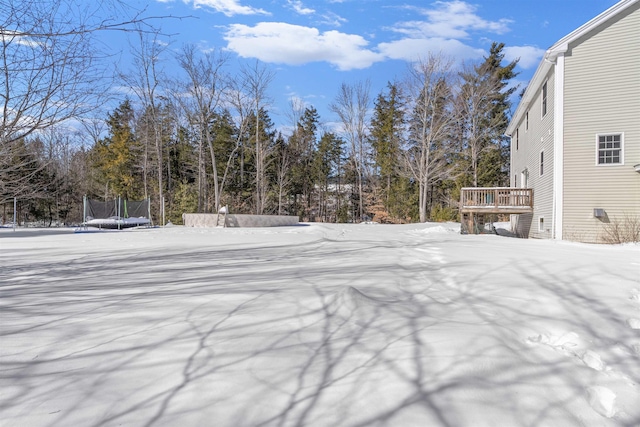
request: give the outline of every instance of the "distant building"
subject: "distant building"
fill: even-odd
[[[521,236],[590,242],[600,242],[605,226],[628,216],[640,218],[640,0],[623,0],[555,43],[546,53],[530,82],[507,130],[511,140],[511,187],[533,188],[533,212],[512,216],[512,227]]]

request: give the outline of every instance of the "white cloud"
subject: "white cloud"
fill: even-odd
[[[297,13],[303,15],[307,15],[314,14],[315,10],[304,6],[301,0],[287,0],[288,3],[291,8]]]
[[[476,14],[477,7],[460,0],[451,1],[436,1],[433,8],[406,7],[427,19],[401,22],[389,29],[406,37],[395,41],[382,43],[378,45],[379,52],[388,58],[401,60],[414,61],[420,58],[425,58],[429,52],[436,53],[440,52],[456,61],[473,60],[480,59],[488,53],[483,49],[474,47],[462,41],[469,38],[472,31],[485,32],[501,34],[509,31],[508,25],[511,21],[507,20],[489,21],[482,18]],[[528,58],[533,52],[521,51],[527,54],[527,65]]]
[[[45,46],[42,42],[38,41],[33,38],[28,36],[22,35],[24,33],[3,28],[0,27],[2,30],[2,34],[7,37],[6,43],[16,43],[16,44],[30,47]]]
[[[500,34],[508,31],[508,20],[489,21],[477,16],[475,6],[460,0],[435,2],[433,8],[410,8],[427,18],[423,21],[404,21],[390,29],[405,36],[401,39],[370,46],[369,39],[357,34],[348,34],[334,30],[322,32],[315,28],[280,22],[262,22],[252,26],[234,24],[228,27],[224,38],[227,42],[227,49],[247,58],[256,58],[265,62],[298,65],[314,62],[328,62],[340,70],[363,69],[375,63],[389,59],[412,61],[426,57],[429,52],[435,53],[440,52],[457,61],[481,59],[487,52],[462,41],[473,31],[496,33]],[[531,46],[505,47],[505,57],[510,60],[520,57],[520,67],[529,68],[538,62],[544,51]],[[288,4],[297,11],[306,10],[301,0],[287,0]],[[345,20],[336,16],[334,24],[338,25]]]
[[[204,54],[213,54],[217,49],[216,47],[211,45],[208,40],[202,39],[195,43],[199,51]]]
[[[227,16],[242,15],[252,15],[259,14],[270,15],[266,10],[241,5],[239,0],[182,0],[187,4],[192,4],[195,9],[204,6],[210,8]]]
[[[334,26],[335,27],[339,27],[343,25],[341,24],[348,22],[348,20],[332,12],[327,12],[322,15],[322,18],[320,22],[320,23],[326,25]]]
[[[305,108],[311,107],[312,105],[306,101],[295,92],[289,92],[287,95],[288,100],[291,104],[296,106],[296,108],[304,109]]]
[[[505,46],[504,51],[505,59],[510,62],[519,58],[518,66],[525,69],[537,66],[544,54],[546,50],[531,46]]]
[[[455,0],[449,2],[439,1],[435,3],[435,9],[417,8],[412,8],[418,13],[425,16],[426,20],[405,21],[395,25],[392,30],[406,35],[412,38],[426,38],[433,37],[461,39],[469,37],[469,31],[487,31],[499,34],[509,31],[508,24],[512,21],[505,19],[497,21],[488,21],[475,14],[477,7],[460,0]]]
[[[421,39],[405,39],[387,43],[380,43],[378,46],[380,52],[389,58],[410,61],[415,61],[421,58],[426,58],[429,52],[436,53],[440,52],[447,56],[457,60],[478,59],[487,53],[482,49],[474,48],[463,43],[457,40],[438,38],[423,38]]]
[[[319,29],[277,22],[262,22],[252,27],[240,24],[231,25],[226,33],[227,49],[231,50],[243,57],[257,58],[265,62],[274,63],[282,63],[292,65],[300,65],[305,63],[327,61],[341,70],[362,69],[370,66],[375,62],[383,60],[383,56],[367,48],[368,42],[361,36],[342,33],[337,31],[328,31],[320,34]]]

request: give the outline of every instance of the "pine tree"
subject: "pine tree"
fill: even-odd
[[[251,176],[250,180],[245,179],[240,183],[242,195],[241,204],[248,213],[252,211],[261,215],[267,208],[267,198],[269,187],[267,172],[269,164],[273,159],[273,155],[276,133],[273,129],[273,123],[267,111],[260,108],[258,121],[253,113],[248,116],[244,134],[243,151],[240,160],[241,175]],[[251,204],[250,210],[245,209]]]
[[[289,144],[291,148],[292,162],[291,160],[292,190],[295,199],[294,208],[298,215],[307,220],[312,220],[310,212],[314,188],[316,184],[312,170],[312,164],[317,148],[317,134],[320,118],[317,110],[313,107],[306,107],[297,124],[293,134],[290,139]]]
[[[4,203],[16,197],[23,199],[32,199],[37,197],[40,191],[38,186],[34,182],[45,166],[45,163],[41,162],[34,152],[33,145],[38,141],[29,141],[25,139],[18,139],[7,144],[11,144],[11,150],[7,150],[7,156],[2,158],[2,173],[0,177],[0,201]]]
[[[379,94],[374,104],[374,110],[371,125],[370,137],[373,150],[376,168],[382,182],[384,205],[388,212],[394,209],[390,203],[393,182],[399,178],[398,167],[401,143],[403,136],[405,120],[404,115],[404,104],[402,100],[402,94],[398,85],[394,83],[387,83],[387,94]]]
[[[493,103],[492,115],[499,119],[495,120],[501,124],[494,129],[491,139],[494,148],[488,151],[480,161],[480,173],[481,185],[509,186],[509,148],[510,140],[505,134],[509,122],[512,102],[511,97],[518,90],[517,86],[509,87],[509,82],[519,74],[513,71],[518,62],[517,59],[503,66],[504,54],[504,43],[493,42],[491,47],[490,54],[486,59],[484,65],[491,71],[498,82],[497,89]]]
[[[184,213],[196,212],[198,202],[197,199],[197,189],[194,183],[190,183],[185,180],[178,183],[175,192],[173,195],[172,202],[168,209],[168,220],[175,224],[183,224],[182,215]]]
[[[228,110],[224,110],[213,115],[213,119],[210,124],[209,131],[212,135],[213,142],[212,143],[214,156],[217,160],[217,173],[212,175],[212,179],[218,179],[217,194],[218,208],[228,202],[228,196],[226,192],[231,181],[231,176],[237,163],[237,155],[239,148],[237,143],[238,139],[238,131]]]
[[[289,145],[281,133],[279,132],[274,144],[273,161],[270,170],[277,198],[277,214],[282,216],[285,212],[285,204],[291,184],[291,163],[292,157]]]
[[[504,66],[500,65],[504,58],[504,44],[494,42],[491,47],[489,56],[480,64],[466,69],[460,74],[463,82],[457,101],[459,121],[462,125],[461,132],[462,143],[461,150],[464,154],[464,161],[469,165],[470,177],[461,176],[459,181],[468,181],[474,186],[484,186],[505,185],[508,181],[508,140],[504,135],[508,123],[511,104],[510,97],[517,89],[517,87],[508,88],[509,82],[518,74],[513,71],[518,61],[515,60]]]
[[[129,100],[124,100],[108,117],[109,136],[99,141],[94,148],[92,158],[94,165],[100,172],[99,181],[105,188],[104,198],[120,196],[129,199],[141,198],[142,186],[134,172],[136,140],[132,128],[134,112]]]
[[[339,205],[340,199],[339,176],[339,168],[343,151],[344,141],[331,132],[324,133],[320,139],[317,150],[315,153],[312,166],[314,181],[318,186],[318,205],[317,209],[318,215],[324,222],[328,222],[331,217],[335,218],[338,213],[330,211],[330,205]]]

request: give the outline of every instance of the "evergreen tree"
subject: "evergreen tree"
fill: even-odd
[[[285,198],[287,200],[291,184],[291,163],[292,157],[289,145],[281,133],[278,133],[274,146],[272,167],[270,168],[271,180],[273,182],[277,200],[277,212],[279,216],[285,214]]]
[[[402,100],[402,94],[397,84],[387,83],[387,94],[379,94],[374,104],[374,110],[371,122],[370,138],[374,154],[376,169],[381,179],[383,187],[383,202],[387,211],[394,210],[390,203],[393,182],[399,178],[398,167],[400,155],[400,148],[403,137],[405,119],[404,114],[404,104]]]
[[[314,173],[312,171],[312,165],[317,147],[317,134],[320,118],[317,110],[313,107],[306,107],[298,123],[289,143],[292,155],[291,169],[292,181],[292,192],[294,196],[294,209],[300,217],[306,220],[312,220],[310,213],[313,194],[316,182]]]
[[[240,186],[241,193],[240,206],[244,211],[262,214],[267,207],[267,198],[269,186],[267,171],[269,164],[273,159],[272,155],[274,150],[276,133],[273,129],[273,123],[267,111],[261,107],[259,111],[259,119],[252,113],[248,116],[244,134],[243,149],[240,159],[241,176],[243,176]],[[244,175],[249,176],[250,180],[244,179]]]
[[[343,152],[344,141],[338,137],[333,133],[324,133],[320,139],[317,150],[315,153],[312,166],[314,181],[318,186],[318,204],[316,209],[317,215],[324,222],[329,222],[331,218],[335,218],[336,214],[335,210],[340,200],[339,169]],[[332,212],[329,207],[334,207]]]
[[[171,142],[174,137],[175,116],[167,104],[156,104],[154,108],[148,104],[136,120],[134,131],[136,143],[131,146],[132,153],[136,160],[133,166],[136,171],[136,175],[142,175],[143,191],[143,198],[153,197],[152,199],[161,201],[165,190],[170,184],[170,164],[165,164]]]
[[[183,224],[182,215],[184,213],[196,212],[198,202],[197,199],[197,188],[194,183],[190,183],[185,180],[178,183],[176,187],[175,194],[173,194],[172,201],[168,209],[168,220],[175,224]]]
[[[197,180],[197,145],[193,136],[188,128],[181,126],[177,129],[175,137],[169,141],[167,149],[168,153],[167,158],[167,162],[169,171],[168,182],[174,182],[178,184],[185,182],[189,184],[195,185]],[[170,191],[174,188],[172,184]]]
[[[94,148],[92,158],[94,166],[100,171],[99,180],[105,189],[104,199],[119,196],[129,199],[141,199],[143,189],[138,176],[134,174],[136,140],[132,128],[134,112],[129,100],[124,100],[108,117],[107,123],[109,130],[109,136],[100,140]]]
[[[491,47],[489,56],[480,64],[466,69],[460,74],[463,82],[457,101],[462,143],[463,163],[467,163],[470,176],[464,177],[465,173],[460,174],[459,183],[469,183],[474,186],[508,185],[508,140],[504,135],[508,123],[511,104],[510,97],[518,87],[508,88],[509,83],[517,74],[513,71],[518,61],[515,60],[504,66],[502,65],[504,44],[494,42]]]
[[[393,222],[415,222],[419,221],[419,186],[416,181],[405,176],[399,176],[393,180],[389,197],[389,214]]]
[[[214,154],[212,157],[217,159],[217,173],[212,175],[212,179],[218,178],[218,194],[217,199],[219,204],[218,208],[228,203],[228,197],[226,193],[229,184],[237,162],[238,147],[237,143],[238,139],[238,131],[228,110],[224,110],[213,115],[213,119],[210,125],[209,130],[212,135],[213,142],[212,143]]]
[[[0,200],[4,203],[16,197],[24,199],[32,199],[37,197],[40,189],[34,184],[34,180],[41,172],[45,165],[37,157],[32,148],[32,143],[23,138],[7,143],[11,145],[11,150],[7,150],[7,156],[2,159],[2,164],[3,168],[0,183]]]
[[[492,115],[496,117],[500,125],[493,129],[494,133],[491,138],[493,148],[486,153],[480,161],[480,173],[481,185],[492,186],[509,186],[509,160],[510,140],[505,134],[509,122],[512,103],[511,98],[518,88],[517,86],[509,87],[509,82],[519,74],[513,71],[518,62],[517,58],[506,65],[502,65],[504,58],[504,43],[493,42],[491,47],[490,54],[486,59],[484,64],[494,76],[497,81],[497,91],[493,100]]]

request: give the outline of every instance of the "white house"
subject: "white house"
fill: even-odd
[[[601,242],[606,227],[621,221],[626,217],[640,219],[640,0],[623,0],[560,40],[548,49],[530,82],[507,130],[511,140],[511,187],[533,188],[533,212],[512,216],[512,227],[522,236],[591,242]]]

